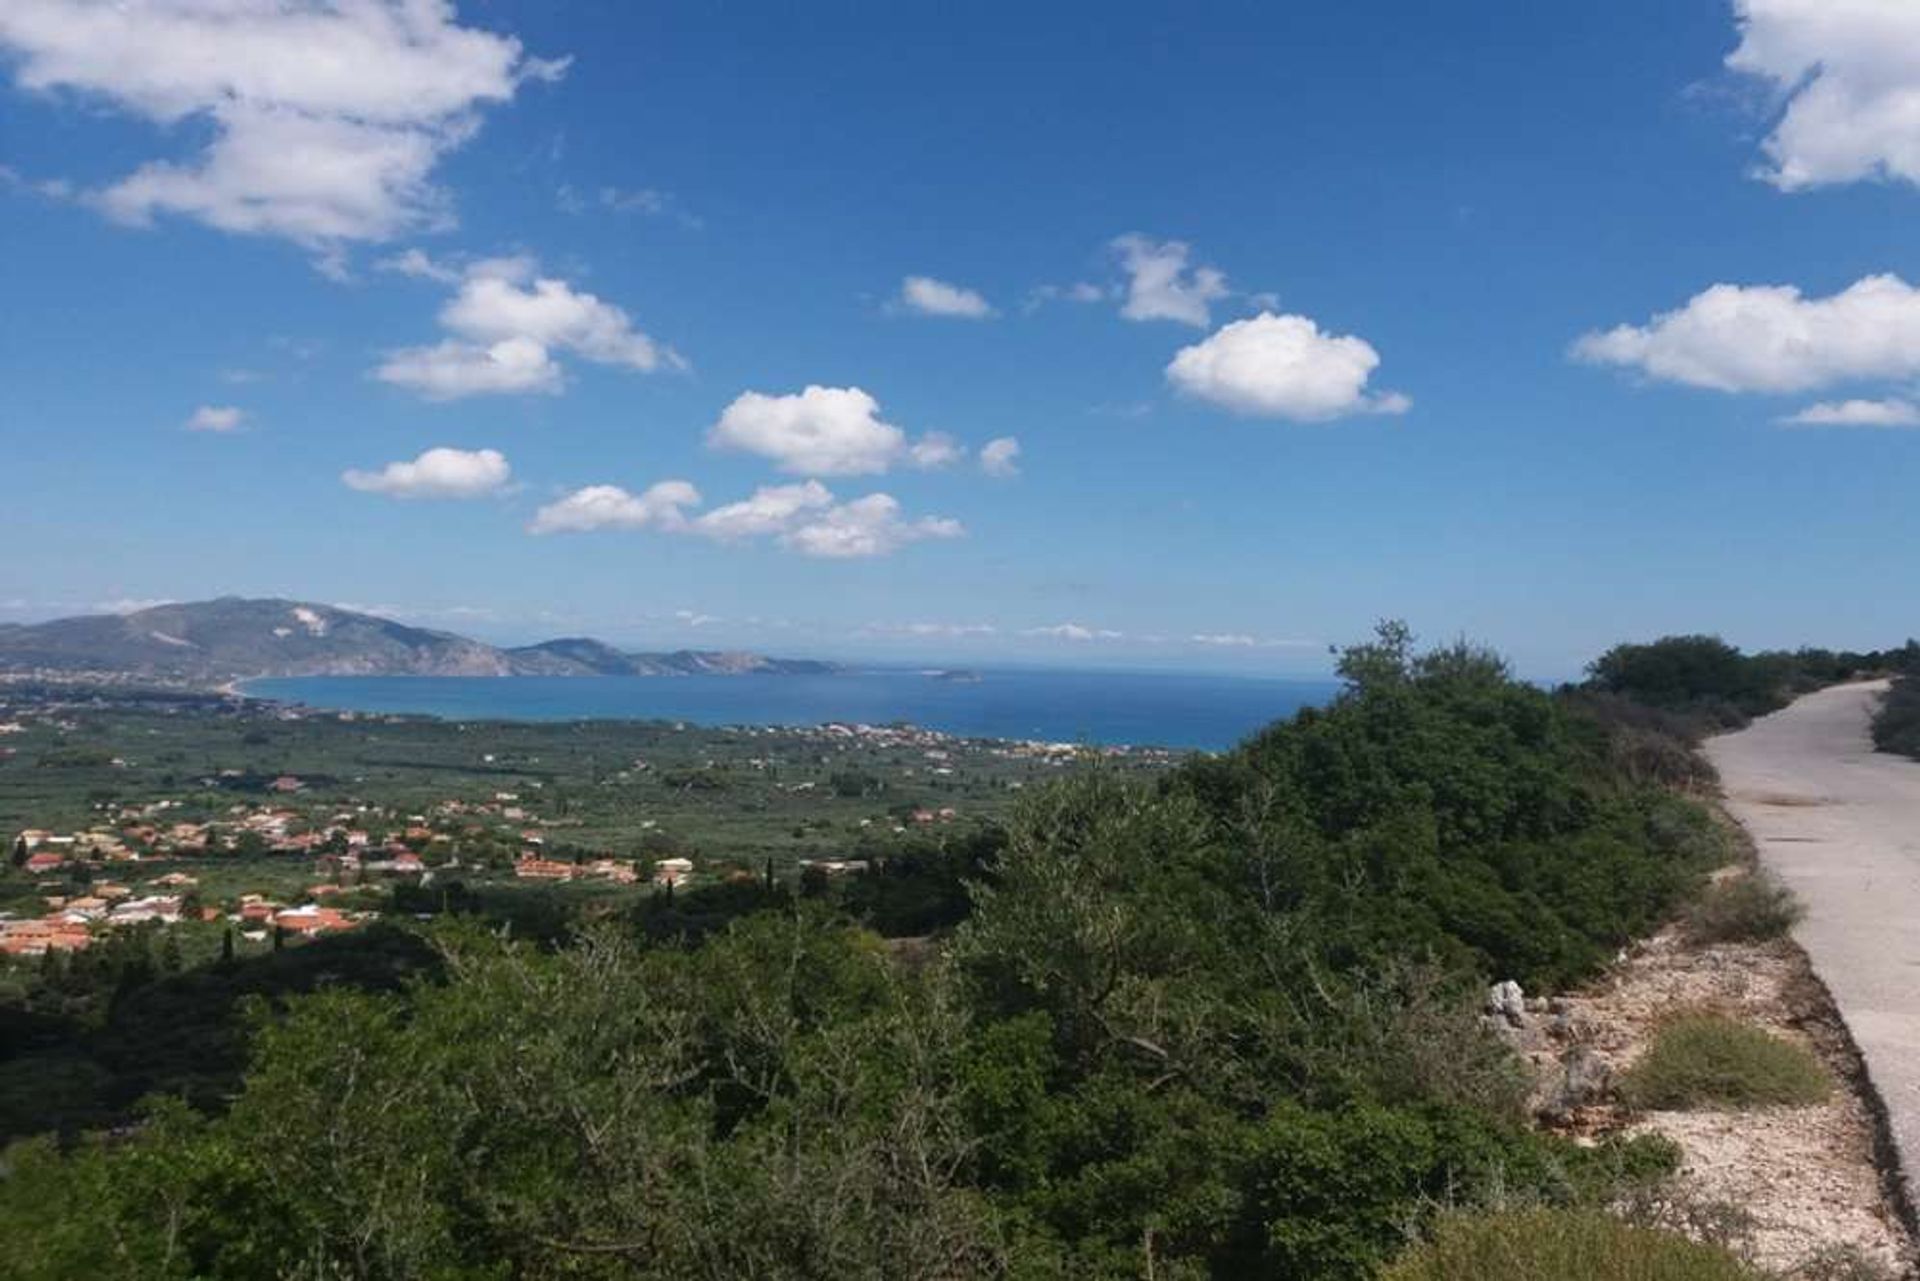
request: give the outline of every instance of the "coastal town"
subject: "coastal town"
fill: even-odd
[[[186,929],[221,935],[224,948],[265,949],[353,930],[386,916],[427,914],[437,889],[486,887],[620,899],[765,878],[814,882],[859,875],[894,849],[1003,817],[1029,782],[1088,758],[1078,744],[965,739],[904,725],[831,724],[801,729],[758,727],[712,731],[679,724],[606,728],[606,750],[556,766],[554,754],[579,734],[573,727],[470,726],[148,690],[129,695],[112,687],[15,684],[0,690],[0,814],[8,822],[5,870],[0,876],[0,957],[23,960],[83,950],[117,931]],[[396,775],[344,775],[324,749],[335,734],[355,732],[392,736],[406,746],[407,769]],[[745,794],[760,821],[730,839],[706,820],[717,796],[735,803]],[[182,775],[172,742],[213,738],[219,767]],[[1158,768],[1173,758],[1147,749],[1102,749],[1098,754],[1127,768]],[[281,769],[290,740],[315,747],[322,768]],[[419,772],[441,775],[422,792]]]

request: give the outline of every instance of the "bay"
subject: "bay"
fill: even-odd
[[[807,726],[832,722],[876,724],[905,723],[966,737],[1222,751],[1275,720],[1330,701],[1339,687],[1332,681],[1216,675],[1044,669],[986,669],[961,677],[919,669],[858,668],[818,675],[752,675],[661,677],[308,677],[259,679],[244,684],[246,694],[331,710],[429,715],[451,720],[573,721],[610,719],[665,720],[708,726],[755,725]]]

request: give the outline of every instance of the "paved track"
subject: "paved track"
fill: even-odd
[[[1910,1196],[1920,1187],[1920,993],[1920,762],[1872,752],[1868,723],[1885,683],[1840,686],[1813,693],[1744,730],[1709,741],[1706,752],[1720,771],[1731,811],[1754,837],[1761,859],[1799,895],[1808,912],[1795,933],[1839,1007],[1886,1107]]]

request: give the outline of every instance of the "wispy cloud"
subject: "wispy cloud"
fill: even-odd
[[[858,634],[873,636],[889,636],[928,639],[955,639],[998,635],[998,628],[991,624],[920,621],[902,623],[874,623],[862,628]]]
[[[1870,400],[1866,399],[1853,399],[1837,402],[1816,403],[1781,420],[1785,425],[1815,427],[1906,428],[1920,427],[1920,405],[1905,399]]]
[[[1135,232],[1116,238],[1111,245],[1128,280],[1120,315],[1134,321],[1170,320],[1202,328],[1210,324],[1210,304],[1231,295],[1225,274],[1214,267],[1191,264],[1192,247],[1181,241],[1158,242]]]
[[[215,434],[230,434],[244,429],[249,418],[244,410],[235,406],[202,405],[195,409],[183,425],[186,431]]]
[[[1113,641],[1125,639],[1125,634],[1116,630],[1092,627],[1072,622],[1064,622],[1059,624],[1032,627],[1022,630],[1021,635],[1029,637],[1054,639],[1080,643],[1095,641]]]
[[[909,275],[903,281],[894,304],[897,310],[926,316],[978,320],[990,319],[996,312],[983,295],[976,290],[927,276]]]

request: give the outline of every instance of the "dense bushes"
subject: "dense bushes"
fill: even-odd
[[[1715,636],[1671,636],[1650,643],[1617,645],[1590,665],[1587,683],[1562,693],[1590,716],[1614,726],[1611,742],[1615,768],[1631,777],[1666,785],[1696,786],[1709,780],[1703,760],[1685,748],[1708,735],[1742,726],[1752,718],[1778,709],[1797,695],[1845,680],[1891,675],[1897,678],[1873,723],[1873,736],[1877,749],[1920,758],[1920,639],[1887,651],[1837,652],[1815,649],[1747,655]]]
[[[14,1148],[0,1193],[0,1239],[25,1243],[4,1261],[18,1277],[1129,1277],[1365,1277],[1395,1254],[1435,1207],[1517,1196],[1541,1205],[1595,1205],[1673,1165],[1670,1146],[1644,1141],[1586,1150],[1527,1130],[1512,1058],[1475,1017],[1487,978],[1551,985],[1587,974],[1721,859],[1718,835],[1700,812],[1618,769],[1614,727],[1509,676],[1498,659],[1463,646],[1416,656],[1401,628],[1343,660],[1349,691],[1333,704],[1147,785],[1093,768],[1031,796],[1009,831],[919,852],[846,892],[852,914],[906,931],[957,926],[936,958],[914,967],[828,904],[741,892],[744,916],[639,912],[555,946],[444,926],[432,937],[441,961],[397,993],[320,991],[261,1021],[245,1086],[224,1114],[162,1108],[137,1137],[86,1143],[64,1158],[45,1142]]]
[[[998,827],[986,826],[936,840],[923,838],[902,849],[869,857],[869,874],[850,879],[840,901],[861,923],[887,937],[922,936],[953,927],[967,916],[971,903],[967,884],[980,880],[1003,846],[1007,837]]]
[[[1622,696],[1588,688],[1565,688],[1558,697],[1605,760],[1609,774],[1630,785],[1658,787],[1695,794],[1710,793],[1718,787],[1718,776],[1698,747],[1710,726],[1681,713],[1654,708]]]
[[[1395,956],[1424,955],[1535,986],[1559,984],[1589,971],[1622,942],[1647,929],[1694,877],[1725,859],[1722,838],[1701,810],[1624,775],[1616,764],[1617,727],[1596,722],[1581,708],[1514,681],[1496,657],[1459,646],[1415,658],[1400,636],[1348,656],[1353,689],[1328,712],[1309,711],[1273,727],[1228,757],[1194,763],[1172,786],[1201,805],[1223,847],[1209,866],[1248,885],[1270,911],[1283,911],[1295,932],[1310,927],[1329,965],[1364,965]]]
[[[327,991],[263,1027],[245,1092],[219,1121],[163,1107],[137,1139],[86,1145],[63,1160],[46,1140],[14,1147],[0,1201],[7,1275],[24,1277],[343,1276],[797,1277],[1136,1276],[1149,1256],[1160,1275],[1355,1277],[1387,1256],[1428,1204],[1517,1188],[1550,1200],[1590,1200],[1671,1160],[1657,1144],[1589,1152],[1543,1139],[1467,1103],[1423,1095],[1426,1079],[1351,1055],[1353,1024],[1397,1016],[1350,1006],[1335,1019],[1267,992],[1235,995],[1210,979],[1171,991],[1185,1007],[1161,1026],[1134,1009],[1068,1037],[1038,1003],[1021,1014],[984,1014],[957,969],[904,974],[869,935],[836,925],[813,909],[751,917],[694,950],[645,948],[608,929],[552,954],[477,932],[442,934],[447,978],[396,997]],[[1365,1042],[1391,1059],[1405,1041],[1376,1033]]]
[[[1798,695],[1844,680],[1903,671],[1920,671],[1920,642],[1910,641],[1902,649],[1868,652],[1836,652],[1818,649],[1764,652],[1748,655],[1714,635],[1669,636],[1650,643],[1617,645],[1590,665],[1586,690],[1625,697],[1642,706],[1680,717],[1697,737],[1742,725],[1752,718],[1776,710]]]
[[[347,936],[337,936],[229,964],[206,964],[184,969],[167,955],[174,936],[151,929],[118,932],[81,953],[46,955],[31,972],[13,971],[20,985],[0,1007],[0,1142],[48,1129],[64,1135],[121,1124],[142,1096],[156,1092],[186,1099],[199,1108],[217,1108],[238,1091],[247,1062],[249,1022],[243,1008],[251,1000],[283,1001],[324,987],[390,991],[400,989],[411,975],[436,970],[439,958],[426,941],[411,931],[379,924]]]
[[[1622,644],[1604,654],[1589,667],[1593,687],[1666,711],[1696,713],[1725,724],[1737,724],[1744,717],[1761,714],[1778,707],[1782,694],[1773,681],[1775,673],[1715,636],[1671,636],[1649,644]]]
[[[1873,725],[1873,736],[1876,747],[1882,751],[1901,754],[1920,759],[1920,674],[1908,676],[1894,682],[1876,715]]]

